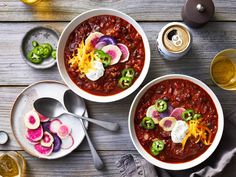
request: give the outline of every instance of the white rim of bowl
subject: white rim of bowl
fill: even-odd
[[[133,18],[122,12],[113,9],[105,8],[98,8],[100,9],[95,9],[87,11],[79,15],[72,20],[65,28],[62,33],[58,42],[57,52],[58,64],[58,69],[61,76],[61,77],[68,87],[80,96],[84,98],[85,99],[96,102],[104,103],[117,101],[126,97],[133,93],[140,86],[144,80],[148,72],[150,64],[151,58],[150,47],[149,42],[145,33],[141,27]],[[79,24],[88,19],[95,16],[99,16],[100,15],[111,15],[119,17],[125,20],[133,26],[142,37],[143,42],[145,51],[145,60],[143,68],[140,75],[131,87],[117,94],[106,96],[100,96],[91,94],[83,90],[76,85],[70,78],[65,68],[64,59],[64,50],[68,37],[71,33]],[[80,23],[75,24],[78,20],[83,19]],[[63,45],[61,41],[62,41],[65,40],[65,44]],[[70,32],[68,26],[72,26]],[[59,53],[61,53],[61,59],[59,59]],[[97,15],[92,15],[95,13]],[[69,34],[64,34],[67,33]]]
[[[133,101],[131,105],[129,113],[128,122],[129,133],[132,141],[134,145],[137,150],[142,156],[144,158],[151,163],[156,166],[164,169],[171,170],[183,170],[191,168],[198,165],[204,161],[214,152],[218,145],[221,139],[223,131],[224,125],[224,117],[222,108],[220,103],[218,99],[211,89],[204,83],[201,81],[193,77],[185,75],[179,74],[171,74],[169,75],[165,75],[157,78],[151,81],[142,88],[136,96]],[[212,144],[208,148],[205,152],[193,160],[182,163],[167,163],[159,160],[150,155],[142,146],[137,138],[134,128],[134,116],[136,109],[141,97],[146,93],[146,91],[154,85],[161,82],[161,81],[168,80],[171,79],[182,79],[187,80],[196,84],[201,87],[201,88],[207,92],[213,101],[217,111],[218,115],[218,129]]]

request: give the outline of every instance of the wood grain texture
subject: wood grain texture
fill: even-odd
[[[0,0],[0,129],[8,132],[10,136],[10,140],[7,145],[0,145],[0,152],[7,150],[22,150],[14,138],[10,124],[10,112],[14,101],[19,93],[28,85],[34,82],[45,80],[61,80],[56,66],[51,69],[41,71],[30,68],[21,58],[20,51],[20,44],[23,37],[26,32],[33,27],[40,25],[47,25],[61,32],[70,20],[81,13],[91,9],[102,7],[112,8],[123,11],[138,21],[142,21],[141,24],[148,37],[150,43],[152,58],[148,76],[138,90],[151,80],[162,75],[173,73],[180,73],[193,76],[207,83],[217,96],[221,103],[225,113],[228,113],[235,110],[236,104],[236,95],[231,92],[222,90],[214,85],[210,79],[209,70],[210,62],[214,55],[221,50],[228,48],[236,48],[236,1],[228,0],[214,0],[216,11],[214,18],[204,28],[193,30],[193,44],[192,48],[188,54],[180,60],[174,62],[164,61],[157,51],[156,46],[156,38],[161,28],[169,21],[181,21],[181,17],[180,13],[185,0],[86,0],[75,0],[71,1],[59,0],[43,0],[41,3],[34,7],[27,6],[18,0]],[[61,159],[51,161],[38,159],[33,157],[22,151],[21,152],[27,161],[27,173],[26,177],[40,177],[44,176],[71,177],[75,176],[88,177],[112,177],[118,177],[119,174],[114,163],[123,155],[129,153],[139,155],[133,145],[129,136],[127,119],[129,108],[134,97],[138,91],[137,91],[130,96],[120,101],[109,104],[101,104],[86,101],[90,116],[95,118],[118,122],[121,126],[121,130],[115,134],[93,125],[89,124],[89,133],[99,153],[106,164],[106,168],[101,171],[95,170],[92,159],[86,140],[84,140],[80,147],[68,156]],[[181,171],[175,176],[188,176]],[[226,117],[224,121],[231,122]]]
[[[35,158],[21,151],[20,152],[27,161],[26,177],[44,177],[48,176],[53,177],[119,177],[119,172],[116,166],[116,162],[120,159],[121,156],[130,153],[140,156],[134,151],[102,151],[98,152],[103,160],[105,164],[104,169],[99,171],[94,168],[93,161],[90,152],[86,151],[87,152],[73,152],[69,155],[63,158],[55,160],[46,160]]]
[[[75,0],[71,1],[57,0],[44,0],[36,6],[28,6],[24,4],[18,0],[0,0],[0,21],[69,21],[81,13],[91,9],[103,7],[112,8],[122,11],[128,14],[138,21],[177,21],[181,20],[181,12],[183,5],[184,7],[185,0],[143,0]],[[222,0],[214,0],[216,11],[213,21],[236,21],[236,1]]]
[[[137,93],[137,91],[130,96],[120,101],[109,104],[102,104],[90,102],[86,102],[90,116],[95,118],[104,120],[118,122],[122,128],[117,132],[110,132],[92,124],[89,125],[89,133],[91,136],[91,138],[98,150],[110,150],[108,151],[117,150],[135,150],[133,145],[129,136],[128,127],[128,114],[130,106],[134,97]],[[3,130],[9,133],[10,137],[10,142],[4,146],[0,146],[0,150],[21,150],[15,139],[11,130],[10,121],[10,112],[14,101],[17,96],[24,88],[20,87],[15,88],[13,87],[0,87],[0,116],[0,130]],[[231,92],[224,91],[217,87],[211,86],[211,88],[215,93],[219,99],[225,112],[228,113],[231,111],[235,110],[236,104],[236,95]],[[86,139],[78,149],[80,151],[89,150]],[[229,122],[230,120],[225,119]]]
[[[211,85],[213,84],[210,78],[209,72],[209,68],[211,60],[219,51],[228,48],[236,48],[236,22],[212,22],[203,28],[192,31],[193,37],[193,43],[192,48],[188,54],[178,61],[167,61],[162,59],[156,48],[156,40],[159,30],[167,23],[145,22],[144,23],[140,23],[146,33],[150,43],[152,60],[151,58],[151,66],[147,77],[144,83],[146,83],[151,80],[162,75],[173,73],[180,73],[194,76]],[[27,85],[37,81],[50,79],[53,80],[61,80],[58,72],[57,67],[46,70],[35,70],[28,66],[22,59],[20,53],[20,48],[21,40],[26,32],[33,27],[40,25],[45,25],[50,26],[61,32],[67,23],[0,23],[0,85]]]

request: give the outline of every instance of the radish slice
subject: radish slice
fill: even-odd
[[[50,147],[45,147],[40,144],[35,144],[34,147],[37,152],[43,155],[49,156],[52,152],[53,150],[53,145]]]
[[[41,114],[38,113],[38,115],[41,123],[42,122],[46,122],[50,119],[46,117]]]
[[[46,121],[48,122],[42,122],[41,124],[43,128],[43,131],[51,132],[50,129],[50,127],[51,121]]]
[[[118,43],[117,45],[121,51],[122,52],[122,56],[121,57],[120,62],[125,62],[129,60],[129,58],[130,54],[127,46],[121,43]]]
[[[146,115],[147,117],[151,117],[156,125],[157,124],[158,124],[161,119],[160,116],[159,112],[156,110],[155,105],[150,106],[147,110]]]
[[[66,138],[68,137],[71,131],[71,128],[66,125],[61,125],[58,130],[57,133],[57,134],[61,139]]]
[[[41,125],[39,128],[38,126],[38,128],[34,130],[30,129],[27,129],[26,136],[26,137],[29,141],[31,143],[39,141],[43,136],[43,129]]]
[[[187,109],[185,109],[181,107],[177,108],[175,108],[170,115],[170,117],[174,117],[178,120],[182,120],[182,112],[183,112]]]
[[[117,40],[113,37],[111,36],[105,35],[101,37],[100,36],[99,42],[104,42],[108,45],[109,44],[116,45],[117,44]]]
[[[105,42],[98,42],[95,46],[95,48],[99,50],[103,48],[103,47],[107,45],[107,43]]]
[[[27,113],[26,114],[24,118],[24,122],[26,127],[30,129],[37,129],[40,125],[40,119],[38,115],[35,111],[31,111]]]
[[[166,117],[162,119],[161,120],[159,123],[160,127],[162,127],[164,131],[170,131],[174,128],[176,121],[177,120],[173,117]]]
[[[118,63],[120,59],[122,54],[120,48],[115,45],[108,45],[102,48],[102,50],[106,53],[111,56],[112,60],[110,64],[111,65],[117,64]]]
[[[52,133],[57,133],[60,126],[61,126],[62,122],[60,120],[56,119],[55,119],[51,121],[49,128]]]
[[[86,38],[85,43],[86,44],[90,43],[94,46],[97,44],[101,36],[102,38],[103,35],[105,35],[99,32],[92,32],[94,33],[90,33],[88,37]]]
[[[164,112],[160,113],[160,117],[162,118],[167,117],[169,117],[172,111],[173,111],[173,107],[170,105],[168,105],[168,110]]]
[[[62,138],[62,143],[61,148],[64,149],[68,149],[72,147],[74,143],[74,139],[73,139],[72,135],[69,135],[67,138],[63,139]]]
[[[34,145],[39,143],[39,141],[33,141],[29,138],[26,136],[25,137],[28,141],[29,143]]]
[[[43,137],[40,142],[41,145],[45,147],[51,147],[52,143],[53,145],[54,140],[53,136],[48,132],[45,131]]]
[[[55,134],[53,135],[54,141],[54,145],[53,152],[58,152],[61,148],[61,144],[62,144],[61,140],[57,134]]]

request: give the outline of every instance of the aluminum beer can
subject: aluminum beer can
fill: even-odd
[[[168,24],[163,27],[158,35],[157,42],[157,46],[160,53],[165,59],[170,60],[176,60],[182,57],[188,52],[191,47],[192,43],[192,36],[190,30],[187,26],[182,23],[177,22],[173,22]]]

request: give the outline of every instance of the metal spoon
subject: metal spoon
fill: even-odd
[[[67,90],[64,94],[64,104],[66,108],[69,112],[74,113],[74,114],[82,116],[84,114],[85,108],[85,104],[83,100],[72,91],[71,90]],[[80,119],[81,123],[83,129],[89,145],[92,155],[95,167],[97,168],[95,169],[102,169],[104,166],[103,162],[98,154],[91,141],[86,129],[82,120],[83,119]],[[71,105],[75,105],[76,106],[71,106]]]
[[[59,117],[63,115],[70,115],[88,121],[104,128],[111,131],[117,131],[119,128],[119,124],[105,121],[93,119],[77,115],[74,114],[66,111],[62,104],[57,100],[53,98],[49,98],[45,97],[46,98],[41,98],[35,101],[34,103],[34,107],[37,112],[47,117],[51,118],[55,118]],[[69,100],[68,99],[69,103],[64,103],[66,104],[72,108],[72,110],[76,108],[77,106],[78,105],[73,105],[71,100]],[[69,102],[71,101],[71,103]]]

